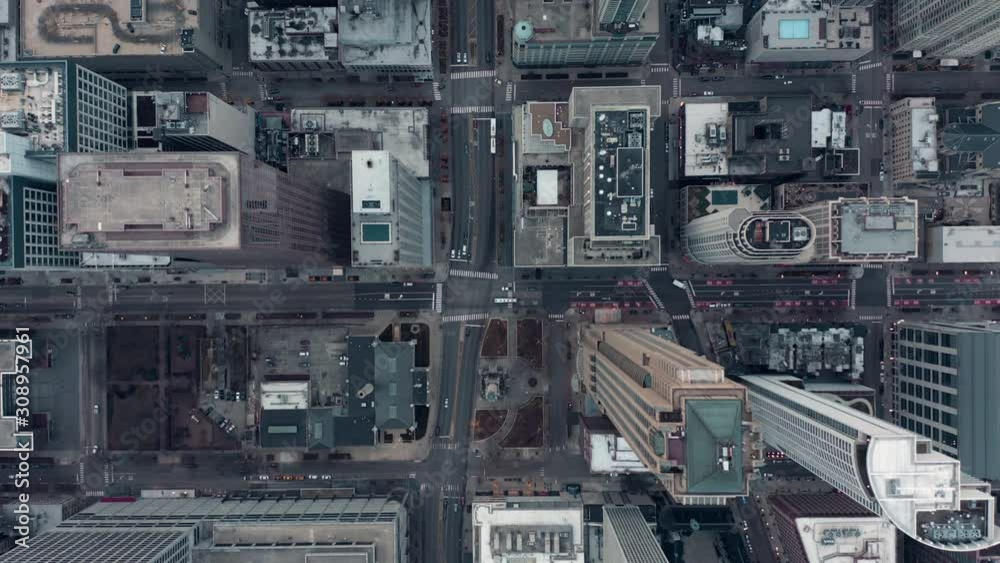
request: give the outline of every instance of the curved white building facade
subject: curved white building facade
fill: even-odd
[[[784,451],[789,457],[876,514],[887,518],[908,536],[931,547],[949,551],[970,551],[986,548],[1000,543],[1000,531],[994,523],[995,501],[990,494],[990,485],[961,473],[959,461],[934,451],[929,440],[912,432],[801,388],[801,380],[788,376],[746,376],[742,378],[749,391],[753,418],[759,424],[765,442]]]
[[[739,206],[731,209],[696,218],[685,227],[685,238],[686,250],[690,257],[703,264],[790,264],[810,262],[814,259],[816,228],[811,220],[796,212],[776,211],[751,211]]]

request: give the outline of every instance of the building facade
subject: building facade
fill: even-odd
[[[194,153],[135,153],[119,154],[62,153],[58,159],[59,190],[58,201],[60,246],[65,250],[122,253],[160,253],[183,259],[230,265],[292,265],[306,261],[342,261],[350,242],[330,238],[330,222],[348,221],[348,194],[322,188],[304,178],[288,175],[241,153],[198,152]]]
[[[80,263],[79,252],[61,250],[59,244],[56,186],[54,182],[45,182],[18,176],[0,177],[0,186],[6,205],[0,207],[6,231],[0,244],[0,264],[8,264],[10,268],[25,269],[65,269],[78,267]]]
[[[248,107],[236,108],[208,92],[143,92],[133,91],[130,96],[131,112],[131,143],[136,150],[182,151],[238,151],[251,155],[255,155],[256,112]]]
[[[930,440],[935,449],[961,461],[963,471],[975,477],[992,481],[1000,479],[1000,453],[995,446],[996,429],[1000,427],[1000,413],[995,407],[1000,397],[1000,387],[995,383],[996,366],[1000,364],[1000,326],[988,323],[905,322],[898,325],[895,338],[893,391],[895,423]]]
[[[877,516],[884,516],[908,536],[938,549],[959,552],[983,549],[1000,543],[1000,532],[995,524],[995,500],[990,493],[990,485],[962,473],[957,460],[933,450],[929,440],[908,430],[860,412],[848,406],[802,389],[801,380],[791,376],[745,376],[741,379],[748,389],[754,421],[759,425],[764,440]]]
[[[747,476],[758,458],[746,405],[746,388],[726,378],[721,367],[646,328],[603,325],[592,325],[584,333],[578,369],[590,396],[623,436],[645,465],[657,476],[674,499],[681,504],[722,505],[729,499],[747,494],[749,483]]]
[[[357,267],[374,266],[394,266],[416,268],[426,268],[432,265],[433,222],[431,188],[419,179],[388,151],[366,151],[352,152],[352,265]]]
[[[687,254],[696,261],[703,264],[791,264],[812,262],[816,257],[816,227],[808,218],[794,211],[752,211],[737,207],[728,210],[699,217],[691,221],[686,227],[684,241]]]
[[[603,513],[604,550],[601,556],[605,563],[669,563],[639,508],[635,506],[604,506]]]
[[[938,149],[938,115],[935,105],[935,98],[905,98],[891,104],[888,111],[887,122],[890,132],[890,162],[889,169],[890,177],[894,183],[910,183],[937,178],[939,170]]]
[[[897,559],[896,527],[885,518],[877,517],[841,493],[820,494],[769,494],[766,501],[774,518],[774,528],[783,551],[783,560],[789,563],[821,563],[845,553],[857,554],[857,560],[869,563],[895,563]]]
[[[659,35],[659,8],[646,0],[605,0],[584,5],[577,2],[549,2],[541,0],[516,0],[513,7],[512,46],[512,61],[515,66],[523,68],[552,68],[639,65],[646,60]]]
[[[971,57],[1000,44],[1000,5],[992,0],[897,0],[894,5],[896,42],[898,50],[922,50],[932,55],[942,57]]]

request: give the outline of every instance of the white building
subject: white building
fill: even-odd
[[[789,264],[806,263],[814,260],[816,255],[816,227],[808,218],[794,211],[752,211],[742,207],[733,207],[694,219],[686,226],[684,240],[686,251],[691,258],[703,264]]]
[[[842,6],[838,2],[829,0],[770,0],[764,4],[747,25],[746,37],[748,46],[747,59],[752,62],[801,62],[824,61],[853,61],[870,52],[873,47],[872,11],[870,7]]]
[[[473,543],[473,562],[478,563],[517,563],[527,561],[535,563],[584,563],[584,535],[583,506],[581,501],[550,497],[510,497],[505,499],[491,499],[473,502],[472,507]]]
[[[728,176],[730,149],[727,140],[729,117],[728,103],[685,103],[684,176]]]
[[[261,384],[261,408],[265,410],[296,410],[307,409],[309,405],[309,381],[289,381],[287,382],[269,382]]]
[[[338,40],[337,27],[338,11],[336,7],[303,7],[273,9],[251,8],[248,14],[249,60],[254,67],[263,71],[316,71],[342,69],[337,54]]]
[[[425,268],[432,265],[432,241],[433,235],[432,196],[430,187],[419,179],[388,151],[353,151],[351,164],[352,206],[352,265],[356,267],[371,266],[391,266]]]
[[[604,548],[602,555],[603,563],[669,563],[657,540],[638,507],[634,506],[604,506],[603,513]]]
[[[886,124],[889,129],[890,147],[890,177],[895,183],[912,182],[926,176],[933,178],[939,173],[938,139],[937,130],[939,118],[935,105],[935,98],[904,98],[890,105],[887,114]]]
[[[988,225],[984,226],[934,226],[927,229],[927,261],[934,263],[991,263],[1000,262],[1000,227]]]
[[[751,408],[766,443],[783,451],[789,457],[876,515],[885,517],[904,533],[919,542],[944,551],[971,551],[1000,544],[1000,531],[995,524],[995,500],[990,493],[990,485],[962,473],[958,460],[934,451],[928,439],[837,402],[802,389],[801,380],[788,376],[746,376],[742,378],[749,391]]]

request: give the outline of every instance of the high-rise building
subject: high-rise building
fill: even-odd
[[[774,529],[783,552],[783,561],[790,563],[822,563],[845,553],[853,554],[854,560],[869,563],[895,563],[897,559],[896,527],[885,518],[878,517],[841,493],[819,494],[771,494],[765,497],[774,521]]]
[[[888,111],[887,122],[890,134],[890,177],[894,183],[911,183],[938,177],[939,170],[938,147],[938,129],[939,117],[935,105],[935,98],[904,98],[891,104]]]
[[[602,325],[592,325],[585,330],[581,352],[581,374],[588,392],[603,413],[611,420],[643,462],[660,480],[674,499],[681,504],[724,504],[729,499],[747,494],[749,483],[747,477],[759,455],[755,448],[744,386],[726,378],[722,367],[669,340],[648,328]]]
[[[747,60],[759,63],[782,62],[853,61],[870,52],[873,47],[873,16],[871,8],[859,6],[845,6],[829,0],[769,0],[760,8],[747,25],[746,37],[748,46]]]
[[[133,91],[130,96],[132,121],[131,128],[132,146],[138,150],[183,151],[238,151],[251,155],[255,154],[256,111],[249,107],[236,108],[208,92],[141,92]]]
[[[352,152],[352,265],[357,266],[395,266],[415,268],[426,268],[432,265],[433,239],[432,193],[429,185],[419,179],[388,151],[363,150]]]
[[[639,65],[646,60],[659,35],[659,5],[639,0],[605,0],[599,3],[561,2],[549,2],[545,0],[516,0],[513,4],[512,61],[515,66],[523,68],[610,66]]]
[[[85,63],[89,68],[115,78],[128,77],[152,81],[173,75],[204,75],[210,71],[219,70],[230,63],[231,53],[227,22],[232,17],[231,8],[226,0],[146,0],[140,1],[51,0],[43,2],[20,2],[19,60],[48,59],[65,59]]]
[[[843,198],[811,204],[796,210],[816,226],[817,261],[827,263],[906,262],[917,258],[922,243],[918,201],[907,197],[884,197],[880,198]]]
[[[362,0],[351,3],[343,12],[335,5],[322,7],[311,1],[308,6],[250,9],[248,18],[250,62],[258,69],[268,71],[346,71],[357,74],[398,75],[424,80],[432,80],[431,0],[411,0],[405,3],[389,0]]]
[[[0,90],[4,94],[0,99],[0,130],[27,137],[31,145],[30,158],[52,157],[56,152],[115,152],[128,150],[127,91],[124,87],[84,67],[64,61],[19,62],[0,64]]]
[[[606,25],[616,23],[625,23],[638,22],[641,18],[647,7],[649,0],[600,0],[599,9],[599,20],[602,25]]]
[[[77,267],[80,262],[79,252],[60,250],[58,230],[57,195],[55,183],[36,180],[19,176],[0,176],[0,234],[0,267],[32,269],[64,269]]]
[[[727,210],[702,216],[691,221],[685,228],[685,248],[690,257],[703,264],[786,264],[807,263],[816,259],[816,226],[808,219],[795,211],[750,211],[741,207],[734,207]]]
[[[898,325],[895,333],[893,394],[895,423],[932,441],[934,449],[960,460],[963,471],[975,477],[992,481],[1000,480],[1000,450],[996,446],[996,429],[1000,427],[1000,412],[996,407],[1000,394],[1000,388],[995,384],[996,366],[1000,364],[1000,325],[987,322],[948,323],[944,322],[905,322]]]
[[[261,498],[226,499],[225,498],[143,499],[132,502],[96,503],[58,526],[32,538],[29,548],[16,548],[0,557],[1,563],[83,563],[121,561],[132,563],[231,563],[235,561],[264,561],[343,560],[361,563],[403,563],[407,560],[407,515],[402,500],[384,497],[286,500],[278,502]]]
[[[1000,5],[994,0],[897,0],[894,5],[895,32],[897,48],[901,50],[922,50],[932,55],[942,57],[964,57],[973,56],[1000,44]]]
[[[477,499],[471,506],[472,541],[473,561],[480,563],[506,563],[516,561],[531,561],[537,563],[584,563],[585,548],[583,503],[578,499],[565,497],[512,497]]]
[[[604,506],[603,511],[603,523],[604,545],[602,560],[608,563],[669,563],[638,506]]]
[[[58,160],[58,202],[60,247],[65,250],[104,252],[165,253],[175,258],[229,265],[292,265],[298,263],[333,261],[343,263],[350,240],[332,240],[329,235],[330,222],[349,221],[349,201],[346,193],[321,188],[308,179],[286,174],[241,153],[202,152],[192,153],[153,153],[136,152],[121,154],[62,153]]]
[[[996,508],[989,484],[961,473],[959,461],[933,450],[931,441],[910,431],[868,415],[841,403],[802,389],[801,380],[790,376],[745,376],[741,379],[748,389],[754,422],[758,424],[764,440],[874,514],[886,518],[907,535],[930,546],[949,551],[968,551],[986,548],[1000,543],[1000,531],[994,521]]]
[[[946,113],[946,123],[941,130],[940,139],[940,149],[948,171],[953,175],[961,175],[964,180],[975,176],[995,178],[1000,170],[1000,102],[986,102],[970,107],[949,109]]]

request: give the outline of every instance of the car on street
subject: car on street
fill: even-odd
[[[99,406],[98,404],[94,404],[93,409],[94,415],[99,414],[100,410]]]
[[[444,408],[448,408],[449,406],[449,399],[447,398],[445,398],[444,404]]]
[[[714,92],[710,91],[704,91],[703,94],[705,96],[713,96],[714,94]]]

